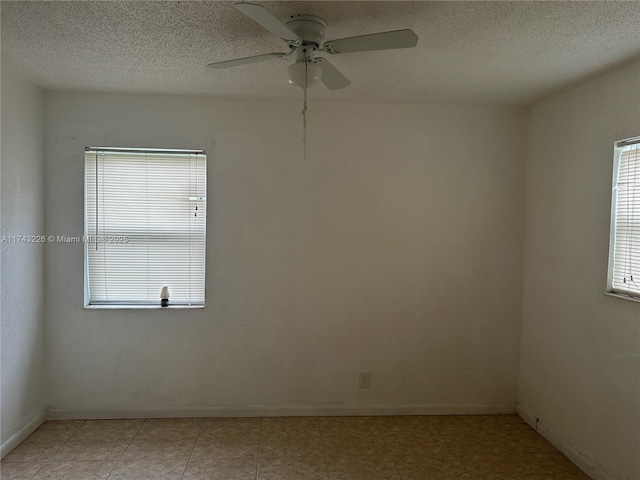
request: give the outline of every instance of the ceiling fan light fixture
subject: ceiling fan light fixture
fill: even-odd
[[[288,67],[288,71],[289,83],[303,88],[305,87],[305,75],[307,80],[307,88],[315,86],[321,83],[322,69],[317,63],[306,63],[306,75],[305,72],[305,61],[303,60],[295,63]]]

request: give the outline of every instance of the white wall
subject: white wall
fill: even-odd
[[[614,141],[640,134],[640,64],[636,63],[536,105],[530,112],[527,171],[524,297],[519,398],[522,411],[539,419],[550,434],[558,439],[578,457],[595,465],[595,475],[601,478],[640,480],[640,304],[605,296],[607,272],[613,151]]]
[[[310,103],[308,160],[302,158],[300,104],[268,101],[219,100],[202,98],[95,94],[46,93],[46,193],[48,234],[81,236],[83,229],[83,150],[85,146],[115,146],[205,148],[209,155],[209,190],[207,307],[203,310],[100,311],[83,309],[83,252],[80,244],[48,244],[46,268],[48,338],[49,401],[65,415],[92,412],[138,413],[247,412],[257,413],[411,411],[495,411],[516,408],[521,302],[526,111],[478,107]],[[371,371],[371,389],[357,389],[358,371]]]
[[[44,367],[43,363],[44,329],[43,303],[44,299],[44,244],[1,242],[1,303],[0,326],[1,336],[0,375],[1,379],[0,438],[2,454],[6,454],[42,414],[44,407]],[[44,234],[44,187],[43,183],[44,101],[42,92],[16,71],[3,56],[1,79],[1,232],[1,236],[40,235]]]

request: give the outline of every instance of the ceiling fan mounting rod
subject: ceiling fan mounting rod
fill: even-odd
[[[306,42],[297,48],[296,53],[296,63],[299,62],[314,63],[315,61],[314,55],[318,47],[315,43]]]

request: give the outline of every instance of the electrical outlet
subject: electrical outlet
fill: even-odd
[[[370,387],[371,377],[369,372],[360,372],[359,377],[359,388],[368,388]]]

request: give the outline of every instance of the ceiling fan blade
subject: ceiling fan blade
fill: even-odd
[[[254,56],[241,58],[237,59],[218,62],[211,63],[206,66],[215,69],[221,69],[233,67],[268,60],[274,58],[282,58],[288,55],[284,53],[271,53]]]
[[[322,49],[332,54],[390,49],[409,48],[417,45],[418,37],[412,30],[408,29],[399,30],[346,38],[326,41]]]
[[[331,90],[342,89],[348,87],[351,83],[337,68],[328,61],[321,57],[317,57],[318,63],[322,70],[321,81]]]
[[[234,5],[237,9],[275,35],[288,42],[300,43],[302,40],[284,24],[263,7],[258,5],[242,2]]]

